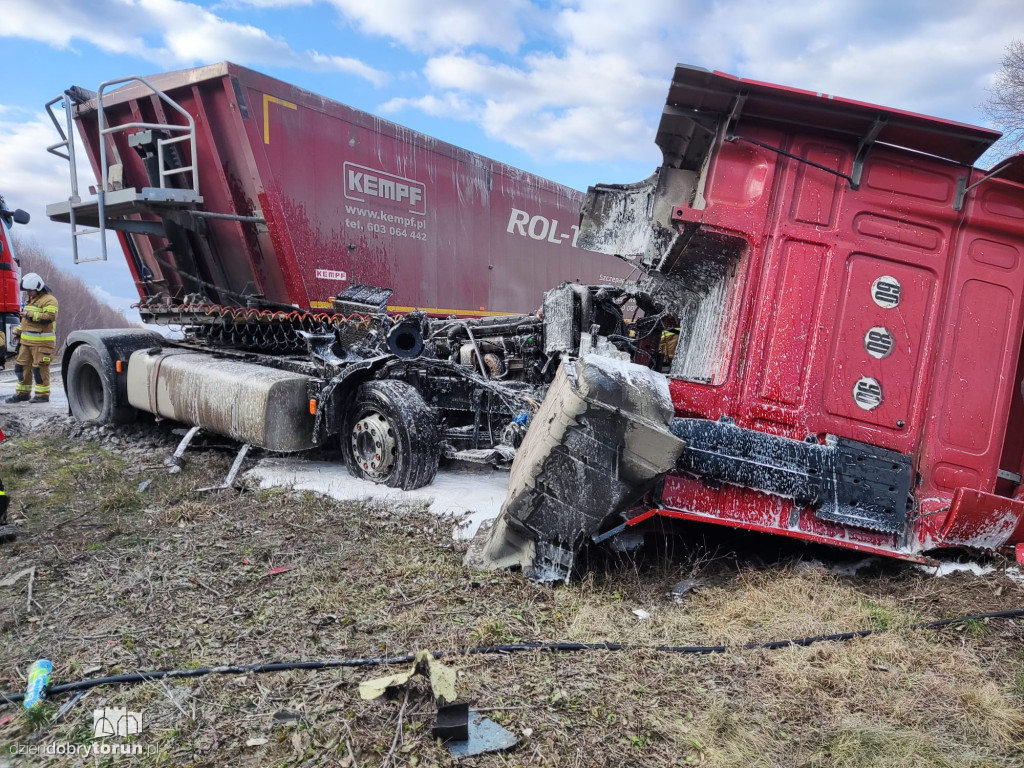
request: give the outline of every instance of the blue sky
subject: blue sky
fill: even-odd
[[[597,182],[632,182],[647,177],[660,161],[652,140],[674,64],[679,61],[733,74],[985,125],[981,109],[1008,41],[1024,37],[1024,4],[1019,0],[721,0],[633,0],[231,0],[0,0],[0,191],[11,206],[29,209],[34,221],[19,232],[70,268],[70,246],[65,228],[45,220],[44,205],[67,196],[67,165],[44,151],[56,139],[42,105],[72,84],[94,89],[104,80],[231,60],[471,150],[580,189]],[[136,295],[125,265],[117,257],[110,263],[72,267],[88,283],[126,303]]]

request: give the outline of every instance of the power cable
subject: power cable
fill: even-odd
[[[460,650],[432,651],[435,658],[475,655],[493,655],[535,651],[546,652],[619,651],[642,650],[699,655],[723,653],[736,649],[755,650],[759,649],[772,650],[794,646],[804,647],[820,642],[840,642],[892,631],[887,629],[867,629],[786,640],[748,643],[741,646],[718,645],[704,646],[635,645],[614,643],[545,642],[482,646]],[[284,671],[372,667],[411,663],[415,658],[415,653],[389,657],[318,660],[222,666],[172,670],[160,670],[89,679],[47,687],[45,695],[50,696],[107,685],[131,684],[171,678],[192,678],[215,674],[257,674]],[[906,627],[911,630],[940,629],[963,622],[1024,617],[1023,608],[923,622]],[[11,704],[23,701],[25,693],[0,693],[0,704]]]

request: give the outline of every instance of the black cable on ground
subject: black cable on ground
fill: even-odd
[[[483,646],[458,650],[432,651],[435,658],[471,655],[505,654],[534,651],[557,652],[648,650],[660,652],[702,655],[727,652],[731,649],[755,650],[760,649],[772,650],[793,646],[805,647],[818,642],[838,642],[891,631],[886,629],[866,629],[847,632],[785,640],[745,644],[741,646],[718,645],[712,646],[656,646],[607,643],[546,642]],[[277,672],[281,671],[371,667],[409,663],[415,660],[415,653],[389,657],[297,661],[170,670],[160,670],[89,679],[46,687],[46,695],[50,696],[107,685],[128,684],[171,678],[192,678],[215,674],[237,674]],[[940,629],[963,622],[1024,617],[1024,608],[936,620],[910,625],[905,629]],[[0,693],[0,704],[10,704],[22,701],[26,695],[22,693]]]

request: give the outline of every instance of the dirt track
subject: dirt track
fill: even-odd
[[[611,641],[640,645],[741,644],[871,627],[890,631],[848,643],[694,656],[642,650],[561,655],[533,653],[455,658],[460,696],[520,737],[516,751],[477,757],[469,765],[1014,766],[1024,765],[1024,624],[971,622],[943,632],[901,630],[915,621],[1024,606],[1024,586],[1000,573],[934,578],[913,568],[874,565],[853,576],[836,575],[847,556],[724,531],[695,529],[670,551],[643,559],[593,563],[568,587],[538,587],[513,573],[477,574],[462,568],[464,544],[451,540],[452,522],[396,502],[350,503],[280,490],[200,493],[224,476],[232,456],[216,447],[194,453],[180,476],[167,475],[163,462],[177,440],[166,425],[140,425],[118,434],[76,427],[50,407],[0,406],[0,419],[12,438],[0,448],[0,464],[23,535],[0,546],[0,579],[34,566],[33,601],[27,602],[27,577],[0,589],[0,690],[23,691],[25,669],[38,657],[53,659],[55,683],[140,670],[317,658],[360,657],[525,641]],[[0,710],[0,745],[93,744],[92,710],[113,705],[144,713],[142,765],[382,765],[451,764],[446,751],[429,737],[434,705],[422,681],[386,700],[360,701],[355,684],[395,668],[200,678],[93,690],[57,723],[37,731],[68,698],[60,697],[33,720],[14,707]],[[672,590],[689,579],[698,585],[678,597]]]

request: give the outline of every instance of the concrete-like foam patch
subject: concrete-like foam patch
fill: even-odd
[[[262,489],[281,487],[317,493],[337,500],[348,501],[376,500],[426,503],[434,514],[456,518],[455,539],[469,539],[474,535],[482,522],[496,518],[507,493],[509,474],[486,467],[456,467],[439,470],[432,484],[412,491],[403,491],[356,478],[350,475],[343,464],[294,458],[264,458],[245,474]]]

